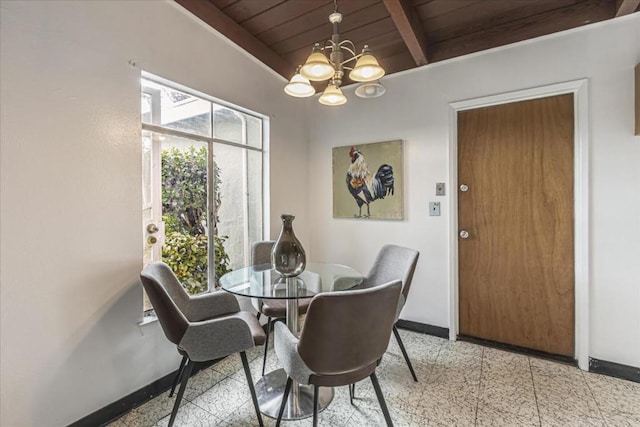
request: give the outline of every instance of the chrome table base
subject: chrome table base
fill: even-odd
[[[265,374],[256,384],[255,388],[260,409],[263,414],[277,420],[287,379],[287,375],[283,368]],[[282,419],[287,420],[298,420],[313,416],[313,386],[301,385],[294,381],[287,400]],[[287,299],[286,314],[286,323],[290,331],[297,336],[299,332],[298,287],[296,277],[286,277],[286,297],[295,297]],[[318,412],[326,408],[334,397],[333,388],[320,387],[318,393]]]
[[[264,376],[256,383],[255,388],[260,409],[263,414],[272,418],[277,419],[281,404],[287,377],[286,373],[282,368],[268,373]],[[300,385],[294,381],[282,418],[284,420],[297,420],[309,417],[313,415],[313,386]],[[333,388],[329,387],[319,387],[318,406],[318,412],[326,408],[332,400],[334,393]]]

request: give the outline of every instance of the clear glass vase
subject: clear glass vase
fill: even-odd
[[[295,218],[293,215],[283,214],[281,217],[283,224],[278,238],[273,247],[271,255],[271,260],[276,271],[283,277],[293,277],[297,276],[304,271],[306,264],[306,254],[300,242],[293,231],[292,223]]]

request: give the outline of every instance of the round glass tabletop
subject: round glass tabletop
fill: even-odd
[[[362,274],[350,267],[338,264],[316,263],[307,263],[305,271],[295,278],[298,292],[287,292],[286,280],[277,273],[271,264],[265,264],[250,266],[227,273],[220,278],[220,285],[224,290],[237,295],[268,299],[289,299],[310,298],[319,293],[331,291],[338,291],[350,289],[360,284],[363,279]]]

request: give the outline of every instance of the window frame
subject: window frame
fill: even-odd
[[[209,186],[215,188],[214,163],[214,143],[260,153],[261,161],[261,177],[260,196],[262,208],[261,225],[262,236],[266,235],[266,228],[268,221],[268,212],[266,208],[268,183],[268,139],[269,117],[200,92],[142,70],[140,78],[166,87],[204,100],[209,103],[211,136],[205,136],[160,125],[157,121],[160,105],[159,101],[151,103],[151,123],[143,121],[142,111],[140,115],[141,130],[160,135],[168,135],[206,143],[208,148],[207,163],[207,181]],[[241,134],[242,143],[240,143],[213,136],[215,132],[214,122],[216,106],[222,107],[234,112],[241,122],[242,127]],[[207,292],[214,290],[216,281],[214,256],[215,252],[215,236],[218,226],[215,219],[216,205],[216,195],[211,187],[207,194],[207,220],[209,225],[208,246],[208,277]],[[260,133],[261,143],[259,147],[247,143],[248,131],[247,115],[260,121]],[[248,227],[245,227],[244,246],[245,258],[249,255],[250,245],[247,233]],[[159,91],[144,89],[141,84],[140,94],[146,93],[153,99],[158,97]],[[159,172],[152,174],[152,185],[156,188],[161,188]],[[243,195],[243,216],[248,219],[248,202],[247,197]],[[160,147],[153,147],[154,161],[160,161]],[[250,151],[243,151],[243,155],[247,158]],[[161,206],[152,206],[161,212]],[[152,138],[152,144],[156,144],[155,138]],[[154,196],[152,204],[157,203]],[[145,314],[153,310],[144,310]],[[161,252],[161,245],[156,250]]]

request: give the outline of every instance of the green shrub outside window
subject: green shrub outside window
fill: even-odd
[[[207,235],[207,147],[196,148],[192,146],[185,151],[174,148],[163,150],[161,155],[162,165],[161,169],[162,179],[162,209],[165,228],[165,242],[162,249],[162,258],[173,270],[189,294],[196,294],[208,290],[207,257],[208,252]],[[214,235],[214,255],[216,280],[224,274],[230,271],[230,261],[223,244],[228,237],[216,233]],[[215,205],[214,220],[218,222],[218,210],[221,204],[220,185],[220,170],[214,161],[214,183]]]

